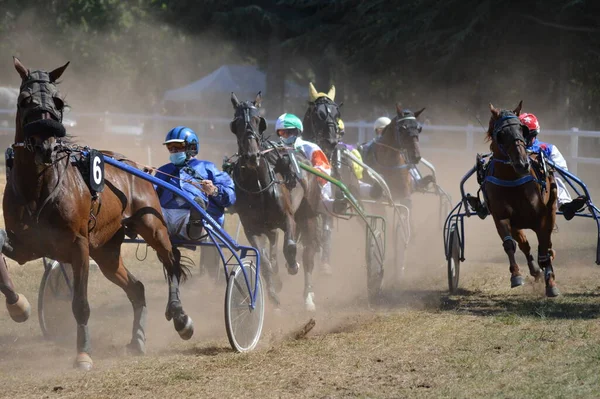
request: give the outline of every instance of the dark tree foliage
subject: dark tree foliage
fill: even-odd
[[[547,126],[591,128],[600,128],[598,106],[600,95],[600,9],[594,0],[541,0],[526,2],[507,0],[287,0],[268,1],[216,0],[211,1],[177,0],[164,1],[142,0],[126,2],[115,0],[0,0],[0,49],[6,60],[0,63],[1,83],[9,84],[10,54],[38,60],[31,53],[40,54],[39,58],[60,61],[66,57],[77,59],[72,68],[98,76],[114,76],[120,90],[108,90],[102,82],[89,78],[80,82],[92,91],[118,97],[128,90],[152,94],[150,98],[139,99],[142,104],[157,102],[163,91],[196,79],[226,62],[251,62],[269,72],[269,86],[275,96],[280,95],[283,79],[295,79],[303,85],[313,79],[319,88],[335,83],[346,106],[345,115],[370,118],[377,112],[390,111],[397,100],[409,106],[428,106],[435,121],[440,123],[470,120],[478,114],[485,118],[488,101],[507,108],[523,99],[527,109],[540,115]]]

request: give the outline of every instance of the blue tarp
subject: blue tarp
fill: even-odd
[[[196,101],[202,99],[205,94],[219,94],[235,92],[240,98],[250,95],[254,95],[260,91],[266,96],[266,74],[254,66],[246,65],[224,65],[219,68],[210,74],[199,80],[191,83],[183,87],[167,91],[164,96],[164,101],[184,102]],[[295,98],[308,97],[308,89],[292,82],[285,81],[285,96]]]

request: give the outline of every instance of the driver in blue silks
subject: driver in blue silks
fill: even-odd
[[[224,221],[224,214],[225,208],[233,205],[236,199],[235,194],[234,183],[228,174],[219,170],[212,162],[195,159],[198,153],[199,139],[193,130],[184,126],[177,126],[169,131],[163,144],[167,147],[170,154],[170,163],[161,166],[156,173],[156,177],[169,183],[185,191],[214,219],[222,226]],[[187,240],[198,240],[202,233],[201,215],[187,201],[168,190],[156,187],[160,202],[169,233],[171,237]]]

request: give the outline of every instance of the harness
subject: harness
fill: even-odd
[[[495,169],[495,165],[498,163],[507,165],[511,165],[511,161],[494,158],[491,153],[482,155],[480,154],[477,155],[477,179],[485,198],[485,183],[488,182],[494,185],[504,187],[517,187],[533,181],[541,186],[540,187],[543,194],[546,190],[547,166],[545,154],[541,151],[536,153],[531,153],[537,155],[539,160],[538,162],[532,162],[533,169],[536,176],[529,174],[514,180],[504,180],[493,176]],[[489,156],[489,160],[486,164],[485,159]]]
[[[83,179],[90,192],[92,202],[90,211],[89,232],[96,226],[96,217],[100,210],[102,202],[99,194],[103,189],[104,174],[102,169],[101,175],[102,183],[99,189],[94,189],[98,186],[92,183],[93,168],[91,167],[92,155],[98,152],[87,147],[82,147],[75,145],[67,145],[57,138],[57,145],[55,148],[55,154],[64,154],[56,159],[48,168],[60,165],[61,161],[66,160],[65,165],[62,171],[58,171],[58,180],[55,186],[50,193],[44,200],[35,213],[23,197],[17,187],[14,178],[10,179],[13,191],[23,204],[30,217],[34,217],[35,223],[39,223],[39,218],[44,208],[55,198],[62,183],[69,164],[73,166],[80,172]],[[14,147],[23,147],[29,149],[25,143],[15,143],[6,150],[5,154],[7,169],[6,173],[8,177],[14,163]],[[98,207],[95,215],[93,211],[94,204],[98,200]]]

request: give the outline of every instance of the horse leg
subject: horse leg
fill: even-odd
[[[279,293],[282,288],[282,283],[280,278],[278,275],[277,252],[278,236],[278,229],[274,229],[267,232],[266,235],[269,243],[268,266],[272,281],[275,292]]]
[[[495,220],[497,231],[500,237],[502,237],[503,243],[503,247],[509,259],[511,278],[511,288],[514,288],[525,284],[525,282],[523,277],[520,272],[519,267],[515,259],[516,245],[515,241],[511,235],[510,219]]]
[[[141,216],[141,222],[135,223],[135,229],[153,249],[155,249],[166,273],[169,290],[168,299],[165,316],[168,321],[173,320],[174,327],[182,339],[188,340],[193,336],[194,330],[193,322],[192,318],[185,313],[179,295],[179,286],[187,277],[188,269],[181,266],[181,254],[179,250],[171,245],[170,239],[166,228],[161,221],[154,214],[148,213]]]
[[[11,279],[8,272],[4,256],[0,255],[0,292],[6,296],[6,306],[10,316],[13,321],[20,323],[28,320],[31,312],[31,307],[28,301],[24,295],[16,293]]]
[[[303,242],[305,242],[303,253],[303,265],[305,280],[304,298],[305,300],[305,309],[310,312],[314,312],[316,308],[314,301],[314,293],[312,285],[312,274],[314,267],[314,260],[317,248],[318,248],[318,236],[317,218],[300,218],[299,220],[303,238]]]
[[[297,245],[295,240],[296,234],[296,223],[294,219],[294,215],[288,212],[285,216],[284,245],[283,249],[284,255],[286,259],[287,264],[286,264],[289,274],[293,275],[297,274],[299,269],[299,265],[296,259]]]
[[[247,238],[249,242],[252,247],[261,249],[261,254],[263,254],[261,268],[262,275],[265,281],[267,289],[267,293],[270,299],[273,303],[276,308],[279,308],[280,304],[279,298],[274,288],[272,278],[273,273],[270,262],[267,256],[264,256],[265,252],[265,245],[259,245],[259,235],[245,228],[245,233]]]
[[[7,309],[12,320],[20,323],[25,321],[29,318],[31,311],[31,307],[28,301],[24,295],[16,293],[14,286],[9,274],[4,256],[0,254],[0,292],[5,295]],[[0,248],[3,248],[8,239],[5,231],[0,229]]]
[[[560,293],[556,284],[552,261],[555,254],[551,247],[552,247],[551,238],[552,229],[542,225],[542,229],[536,230],[539,244],[538,249],[538,262],[540,266],[544,271],[546,290],[546,297],[555,297],[561,294]],[[549,223],[550,226],[553,226],[553,223]]]
[[[132,329],[132,337],[130,342],[126,347],[134,354],[145,354],[145,330],[147,314],[147,309],[145,295],[145,289],[143,283],[135,278],[125,267],[121,255],[121,243],[124,236],[124,228],[118,233],[106,244],[101,248],[91,253],[92,257],[97,263],[104,276],[110,281],[124,290],[133,307],[134,318]]]
[[[87,323],[90,315],[90,309],[87,294],[89,271],[89,249],[88,238],[81,235],[77,235],[73,244],[71,265],[73,269],[73,277],[74,287],[72,305],[72,309],[77,325],[77,355],[74,366],[85,371],[91,370],[93,363],[90,356],[91,348],[90,336]]]
[[[521,251],[525,254],[530,272],[531,276],[534,277],[536,282],[542,278],[542,273],[540,268],[534,258],[531,254],[531,248],[524,231],[519,229],[512,228],[512,234],[515,239],[516,240]]]
[[[332,230],[333,218],[328,215],[323,215],[321,216],[323,224],[321,256],[321,262],[322,270],[325,275],[332,275],[330,260],[330,256],[332,243]]]
[[[279,271],[278,259],[277,254],[277,246],[279,235],[279,229],[275,229],[267,233],[270,245],[269,259],[271,264],[272,270],[275,275],[278,275]]]

